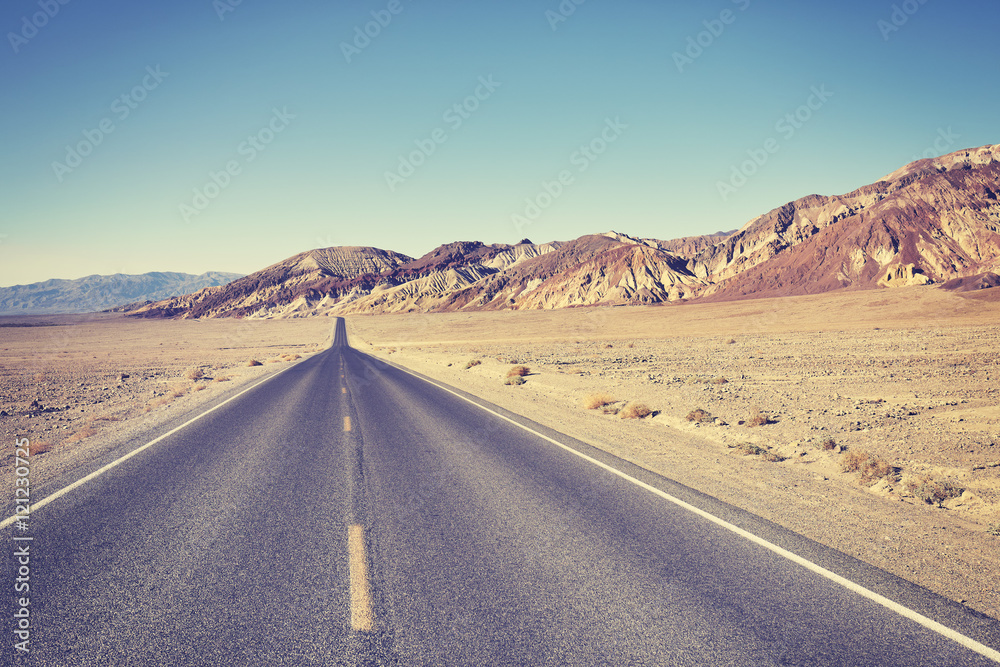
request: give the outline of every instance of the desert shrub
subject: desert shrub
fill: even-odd
[[[474,359],[467,362],[464,367],[466,370],[476,366],[481,365],[482,361],[478,359]]]
[[[787,459],[753,443],[742,443],[737,445],[729,445],[730,448],[736,449],[745,455],[759,456],[766,461],[771,462],[780,462]]]
[[[708,412],[700,408],[698,408],[688,413],[686,417],[687,421],[699,423],[710,422],[714,422],[716,418],[714,417]]]
[[[193,391],[198,392],[204,390],[207,386],[202,384],[200,385],[196,385],[193,389]]]
[[[731,338],[727,342],[726,340],[726,344],[733,345],[731,344],[736,344],[737,341],[736,340]]]
[[[628,403],[622,410],[620,414],[622,418],[633,419],[640,419],[648,416],[652,414],[652,410],[642,403]]]
[[[97,429],[89,427],[86,427],[69,436],[65,441],[67,443],[74,443],[79,442],[98,433]]]
[[[987,531],[990,534],[996,536],[1000,536],[1000,524],[996,524],[990,526]]]
[[[214,382],[219,383],[229,381],[232,379],[228,376],[219,376],[215,377]]]
[[[594,410],[592,409],[602,408],[617,402],[617,399],[612,395],[605,393],[596,393],[588,396],[584,399],[583,406],[585,409]]]
[[[729,382],[727,378],[723,377],[716,377],[716,378],[712,380],[712,384],[719,385],[725,384]]]
[[[835,441],[832,437],[828,437],[819,443],[818,447],[824,451],[832,451],[837,447],[837,443]]]
[[[910,491],[918,498],[926,503],[939,506],[947,500],[961,496],[965,489],[958,486],[949,481],[938,481],[927,477],[912,481],[908,486]]]
[[[504,384],[507,385],[522,385],[526,383],[526,382],[522,376],[510,376],[505,379]]]
[[[264,365],[261,362],[255,359],[251,359],[247,361],[246,366],[251,367]]]
[[[860,450],[851,450],[843,455],[840,462],[841,467],[844,472],[860,472],[860,482],[870,484],[880,479],[894,476],[895,468],[879,457]]]
[[[522,377],[530,374],[530,368],[526,366],[522,365],[518,365],[511,368],[507,373],[507,378],[516,377]]]
[[[752,427],[760,426],[777,423],[770,415],[765,413],[759,413],[745,421],[745,426]]]
[[[52,450],[53,446],[50,442],[44,441],[35,441],[30,443],[30,451],[32,455],[37,455],[46,453]]]
[[[195,381],[204,378],[205,375],[203,369],[196,367],[190,369],[186,371],[185,375],[187,379]]]

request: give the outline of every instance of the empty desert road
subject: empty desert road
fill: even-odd
[[[688,665],[995,666],[1000,624],[767,523],[516,417],[482,402],[491,412],[448,390],[349,347],[343,320],[338,320],[333,348],[296,364],[31,513],[31,656],[14,651],[13,601],[8,597],[1,664],[70,665]],[[729,528],[732,523],[959,632],[972,641],[951,639]],[[105,459],[32,493],[37,502],[109,462]],[[17,577],[12,525],[3,529],[6,587]],[[521,427],[518,423],[604,462],[605,468]],[[725,526],[664,497],[663,493],[721,518]],[[133,442],[133,450],[160,434]]]

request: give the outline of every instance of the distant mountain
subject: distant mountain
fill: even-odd
[[[380,283],[382,274],[413,260],[406,255],[369,247],[335,247],[304,252],[220,287],[207,287],[194,293],[137,308],[130,314],[142,317],[211,317],[228,316],[285,317],[311,312],[314,308],[328,306],[355,292]]]
[[[824,292],[843,288],[864,289],[938,283],[1000,270],[1000,145],[960,151],[941,157],[913,162],[874,183],[844,195],[829,197],[812,195],[794,201],[757,218],[730,237],[691,258],[690,268],[700,275],[711,276],[715,284],[703,292],[717,299],[750,298]]]
[[[54,279],[37,283],[0,288],[0,315],[76,313],[97,312],[136,302],[156,301],[191,292],[206,287],[224,284],[242,276],[234,273],[209,272],[199,275],[169,272],[152,272],[138,275],[117,274],[104,276],[93,275],[73,280]]]
[[[873,184],[839,196],[808,195],[752,219],[739,230],[671,240],[639,239],[617,232],[589,235],[565,242],[486,245],[476,241],[448,243],[417,259],[375,248],[346,247],[311,250],[225,285],[135,308],[133,315],[151,317],[296,317],[331,314],[556,308],[593,305],[649,304],[695,299],[725,300],[942,283],[949,289],[986,289],[997,283],[1000,268],[1000,151],[1000,145],[966,150],[909,164]]]

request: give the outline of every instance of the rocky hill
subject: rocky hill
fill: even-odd
[[[808,195],[752,219],[739,230],[671,240],[639,239],[617,232],[584,236],[571,241],[535,244],[526,239],[514,245],[461,242],[445,244],[418,259],[374,248],[329,248],[308,251],[226,285],[140,307],[133,314],[158,317],[290,317],[350,313],[557,308],[596,305],[648,304],[694,299],[724,300],[815,293],[841,289],[869,289],[928,284],[969,285],[968,289],[990,288],[1000,268],[1000,149],[1000,145],[966,150],[909,164],[874,183],[840,196]]]
[[[37,283],[0,288],[0,315],[48,314],[97,312],[136,302],[155,301],[189,293],[204,288],[222,285],[239,278],[242,274],[210,272],[199,275],[170,272],[152,272],[138,275],[121,274],[107,275],[94,275],[72,280],[54,279]]]

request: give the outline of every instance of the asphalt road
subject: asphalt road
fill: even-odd
[[[995,666],[997,662],[650,490],[657,489],[781,546],[996,649],[999,623],[795,535],[480,401],[489,412],[448,390],[348,347],[343,321],[339,319],[332,349],[295,365],[33,512],[30,522],[30,657],[14,650],[17,601],[9,601],[0,664],[81,665],[799,665]],[[2,530],[8,587],[17,576],[15,525]],[[605,463],[603,467],[520,427],[518,423]],[[92,471],[83,469],[39,492],[48,494]]]

